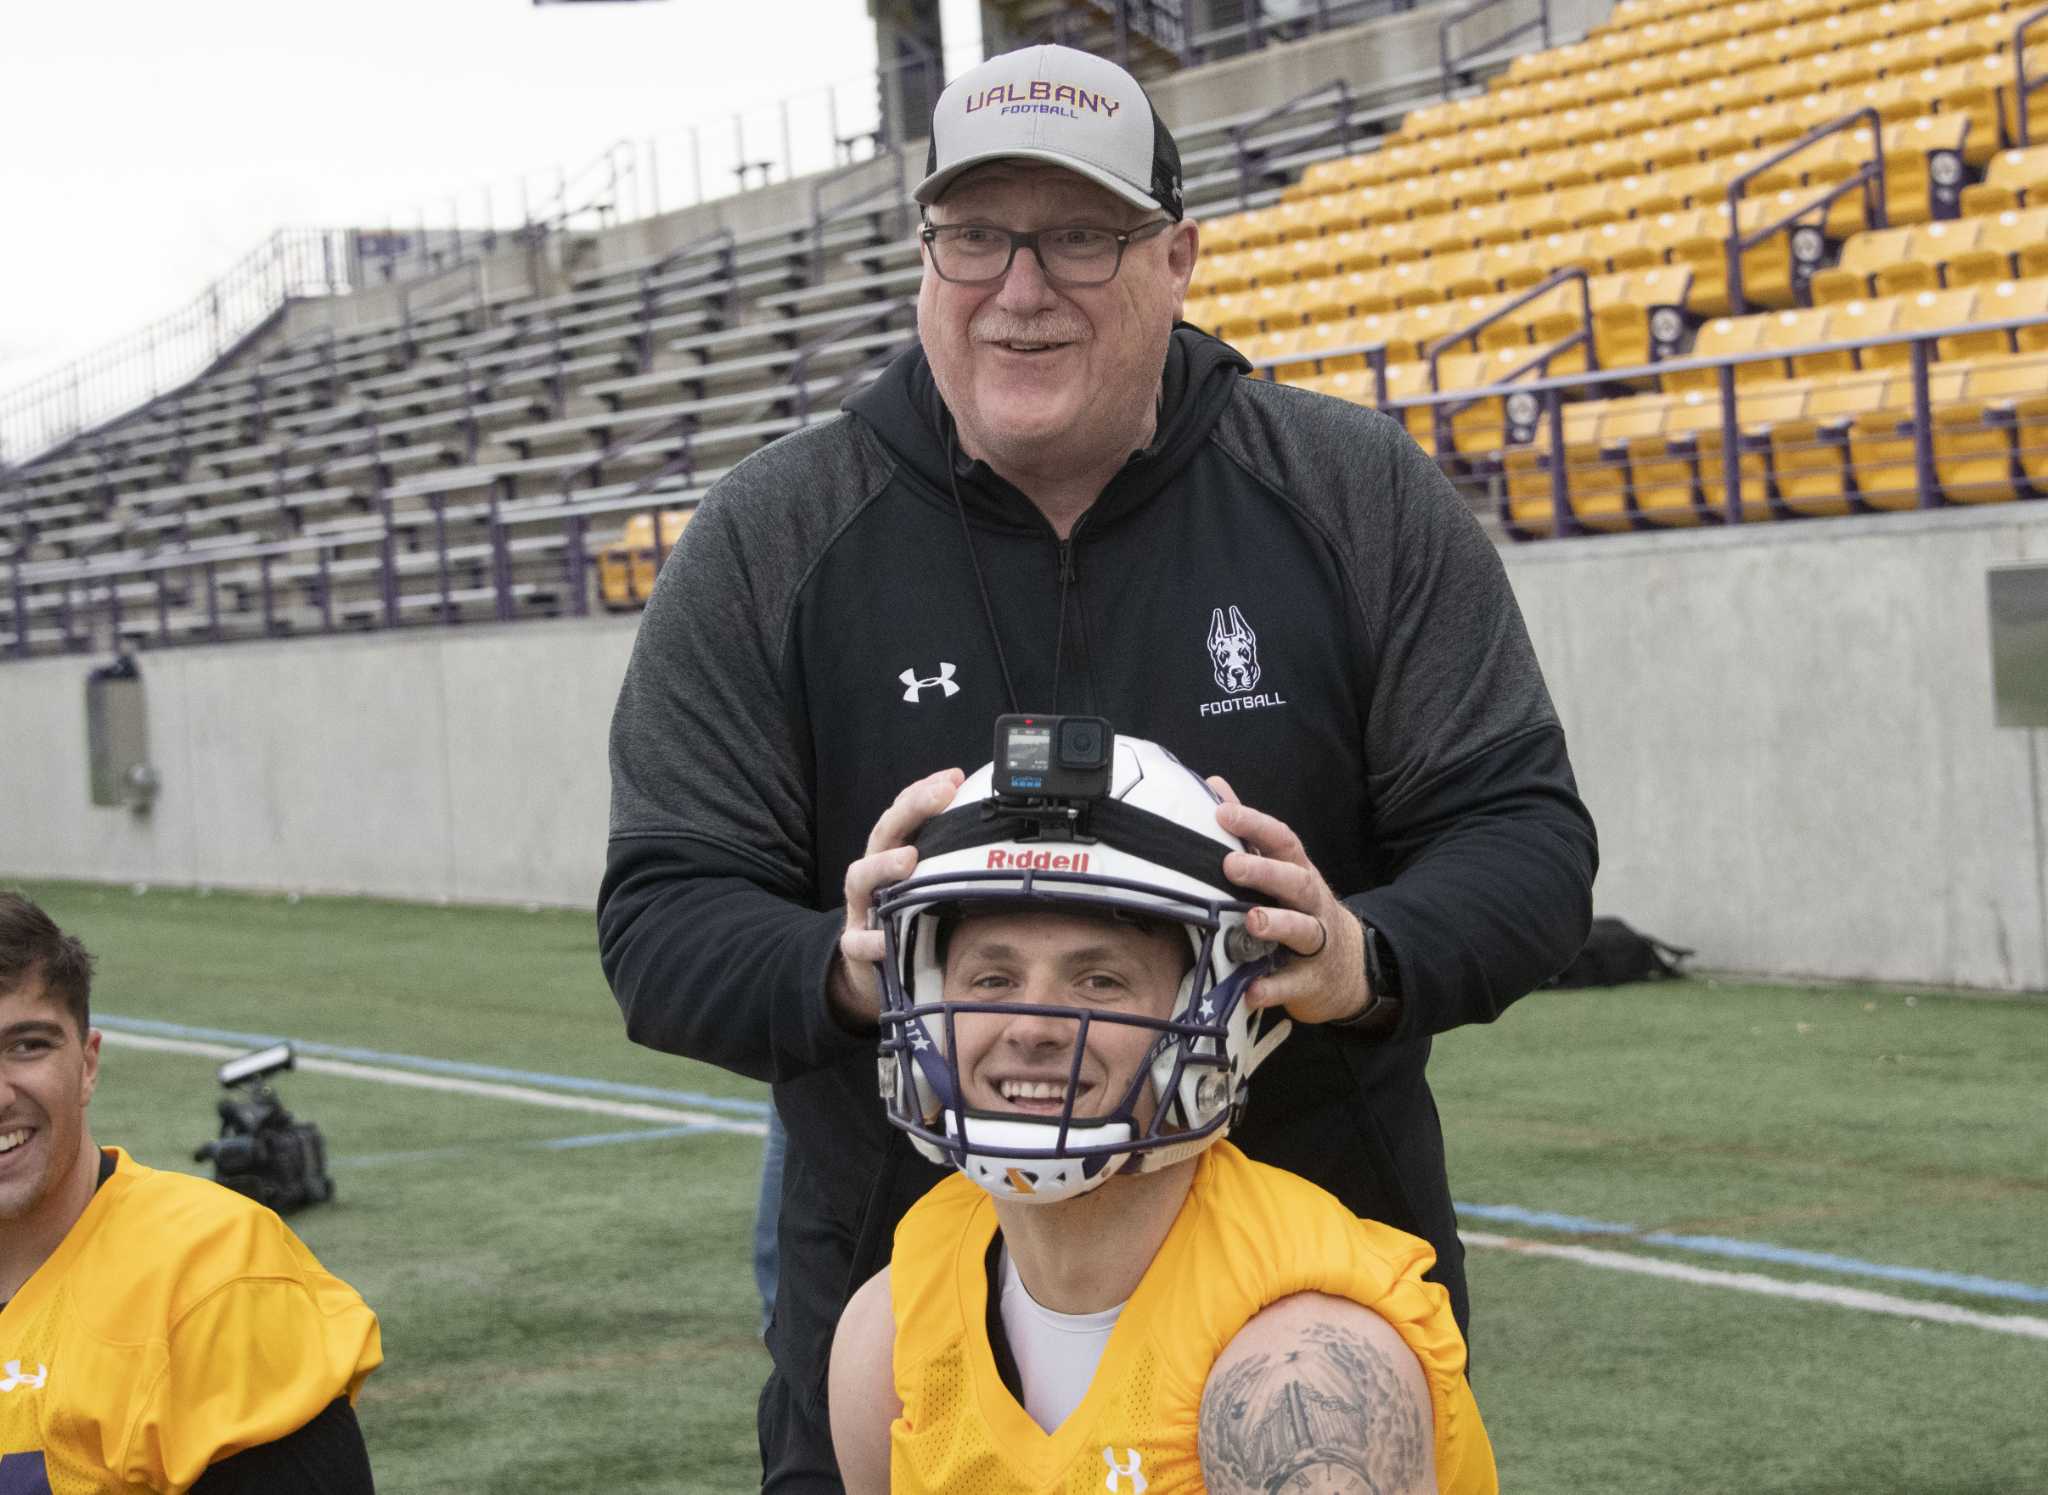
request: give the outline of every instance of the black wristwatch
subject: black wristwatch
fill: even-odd
[[[1381,1034],[1392,1029],[1398,1023],[1402,1002],[1399,969],[1393,954],[1379,930],[1361,918],[1364,939],[1366,976],[1370,993],[1365,1007],[1350,1017],[1332,1021],[1324,1026],[1358,1033]]]

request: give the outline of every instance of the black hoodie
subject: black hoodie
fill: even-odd
[[[1156,740],[1294,828],[1327,881],[1386,938],[1402,977],[1401,1024],[1378,1041],[1303,1027],[1266,1064],[1235,1138],[1250,1155],[1318,1181],[1357,1211],[1430,1239],[1462,1325],[1465,1285],[1436,1111],[1423,1075],[1432,1033],[1487,1020],[1565,965],[1584,941],[1597,851],[1558,726],[1499,558],[1448,481],[1394,421],[1364,408],[1258,380],[1229,347],[1183,326],[1170,342],[1156,442],[1133,456],[1063,542],[1021,492],[958,448],[922,352],[905,353],[838,418],[787,437],[744,461],[712,489],[661,575],[642,624],[611,727],[612,833],[598,916],[602,960],[634,1041],[770,1080],[789,1135],[772,1380],[761,1405],[766,1484],[775,1490],[836,1490],[823,1404],[829,1342],[840,1306],[887,1258],[894,1222],[941,1175],[887,1125],[875,1087],[874,1034],[844,1031],[826,1005],[844,871],[895,794],[925,773],[986,762],[995,715],[1015,709],[1102,713],[1120,731]]]

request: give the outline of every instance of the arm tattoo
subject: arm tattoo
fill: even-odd
[[[1200,1414],[1199,1453],[1212,1495],[1320,1495],[1324,1492],[1388,1492],[1408,1490],[1424,1476],[1429,1436],[1422,1416],[1404,1390],[1388,1357],[1360,1336],[1325,1324],[1309,1328],[1297,1348],[1284,1354],[1248,1356],[1208,1388]]]

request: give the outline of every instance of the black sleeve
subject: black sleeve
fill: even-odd
[[[597,913],[600,960],[633,1040],[759,1078],[782,1080],[831,1064],[873,1037],[845,1032],[830,1012],[826,985],[843,919],[831,869],[818,868],[804,703],[784,670],[785,644],[799,582],[833,532],[835,502],[843,508],[881,480],[863,471],[845,418],[785,439],[750,457],[711,489],[662,569],[640,626],[612,719],[610,836]]]
[[[1578,954],[1589,927],[1598,848],[1593,823],[1578,795],[1560,726],[1500,556],[1438,465],[1403,435],[1396,443],[1390,525],[1396,540],[1375,580],[1372,625],[1379,644],[1367,734],[1375,812],[1370,851],[1376,887],[1348,904],[1382,932],[1400,970],[1404,1006],[1394,1039],[1495,1020],[1516,998],[1544,983]]]
[[[823,996],[844,918],[839,910],[816,912],[761,889],[735,857],[721,857],[714,846],[675,838],[617,837],[610,844],[598,910],[600,959],[633,1041],[655,1049],[696,1058],[757,1079],[781,1080],[821,1067],[875,1039],[839,1027]]]
[[[1593,824],[1576,791],[1559,722],[1501,557],[1451,480],[1394,419],[1382,413],[1266,381],[1246,380],[1219,430],[1248,476],[1271,487],[1327,539],[1339,560],[1360,632],[1359,678],[1369,823],[1357,828],[1368,874],[1345,901],[1380,931],[1399,968],[1403,998],[1400,1023],[1385,1037],[1412,1038],[1498,1017],[1508,1005],[1561,970],[1582,947],[1590,921],[1597,846]]]
[[[374,1481],[360,1425],[347,1397],[338,1398],[299,1430],[273,1442],[248,1449],[208,1468],[191,1489],[191,1495],[374,1495]]]
[[[1490,748],[1444,774],[1394,828],[1384,827],[1375,851],[1389,882],[1346,903],[1382,933],[1399,969],[1404,1000],[1399,1023],[1383,1037],[1400,1039],[1495,1019],[1518,997],[1547,981],[1579,952],[1590,924],[1592,880],[1597,857],[1593,825],[1575,790],[1561,729],[1538,728]]]

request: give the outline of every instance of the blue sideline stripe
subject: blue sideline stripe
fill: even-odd
[[[2026,1302],[2048,1303],[2048,1288],[2039,1287],[1971,1274],[1953,1274],[1868,1262],[1828,1253],[1749,1242],[1731,1238],[1674,1234],[1660,1231],[1642,1235],[1644,1244],[1669,1245],[1693,1251],[1800,1266],[1825,1271],[1868,1276]]]
[[[1459,1202],[1453,1205],[1458,1214],[1575,1234],[1600,1235],[1636,1235],[1639,1229],[1631,1225],[1601,1221],[1554,1212],[1532,1210],[1512,1205],[1478,1205]]]
[[[182,1025],[154,1020],[95,1014],[94,1023],[111,1031],[237,1044],[253,1048],[288,1042],[304,1055],[380,1065],[416,1072],[520,1084],[566,1092],[689,1106],[755,1119],[767,1119],[769,1102],[709,1096],[685,1091],[379,1051],[269,1035]]]
[[[687,1137],[714,1131],[713,1127],[706,1123],[692,1123],[663,1128],[583,1135],[546,1140],[534,1145],[551,1150],[564,1150],[603,1146],[652,1140],[661,1140]]]
[[[2048,1288],[1972,1274],[1960,1274],[1864,1261],[1856,1258],[1725,1237],[1644,1230],[1637,1226],[1504,1205],[1482,1205],[1459,1202],[1453,1206],[1461,1216],[1516,1223],[1573,1234],[1622,1236],[1644,1245],[1665,1246],[1706,1254],[1889,1280],[1945,1290],[2032,1303],[2048,1303]]]
[[[523,1150],[566,1150],[654,1140],[676,1139],[719,1130],[706,1123],[694,1123],[669,1127],[524,1141],[511,1145]],[[328,1160],[331,1168],[371,1167],[393,1164],[453,1160],[472,1156],[480,1152],[502,1150],[504,1144],[479,1143],[438,1148],[332,1157]]]

